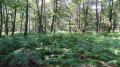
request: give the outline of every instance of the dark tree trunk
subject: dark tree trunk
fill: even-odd
[[[51,26],[51,31],[50,32],[54,31],[53,30],[54,23],[54,19],[55,15],[53,15],[53,18]]]
[[[56,23],[57,25],[56,20],[56,16],[55,14],[54,21],[54,26],[53,30],[54,28],[54,34],[56,31]]]
[[[117,24],[116,21],[116,14],[115,13],[116,13],[114,9],[114,15],[113,27],[113,32],[114,32]]]
[[[97,4],[98,6],[97,2],[99,1],[96,0],[96,33],[98,33],[98,26],[99,20],[98,15],[98,11]]]
[[[113,7],[112,9],[113,5],[113,0],[112,1],[112,6],[110,5],[111,1],[109,3],[110,10],[109,11],[109,22],[108,33],[110,33],[112,28],[112,13]]]
[[[2,34],[3,22],[2,10],[2,1],[0,1],[0,8],[1,18],[0,29],[0,38]]]
[[[5,33],[8,37],[8,12],[7,14],[8,11],[6,6],[6,18],[5,29]]]
[[[86,9],[85,8],[85,3],[83,3],[83,8],[84,20],[83,30],[82,31],[83,33],[86,32],[86,31],[87,27],[86,29],[87,25],[87,21],[88,9],[88,3]]]
[[[16,17],[16,3],[14,3],[15,7],[14,5],[14,13],[15,11],[14,16],[14,20],[12,30],[12,35],[14,35],[15,29]]]
[[[27,38],[27,33],[28,21],[28,0],[26,0],[26,19],[25,28],[24,37]]]
[[[69,31],[71,34],[71,16],[70,14],[69,25]]]
[[[51,33],[54,29],[54,34],[55,32],[55,28],[56,18],[57,6],[57,0],[54,0],[54,5],[52,6],[54,6],[53,10],[55,15],[53,15],[53,18],[51,26],[51,31],[50,31]]]

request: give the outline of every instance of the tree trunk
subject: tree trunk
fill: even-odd
[[[5,23],[5,33],[8,36],[8,13],[7,12],[8,12],[7,7],[6,7],[6,23]],[[5,5],[6,6],[6,5]]]
[[[98,33],[98,26],[99,20],[98,15],[98,11],[97,4],[98,6],[97,2],[99,1],[96,0],[96,33]]]
[[[109,5],[110,8],[109,13],[109,23],[108,32],[109,34],[112,28],[112,12],[113,8],[112,10],[113,4],[113,0],[112,1],[112,8],[110,4],[111,2],[110,0]]]
[[[36,19],[35,15],[35,11],[34,10],[34,14],[33,25],[33,30],[35,33],[35,19]]]
[[[55,33],[55,28],[56,18],[57,6],[57,0],[54,0],[54,5],[52,6],[54,6],[53,10],[55,15],[53,15],[53,18],[51,26],[51,33],[53,30],[53,28]]]
[[[41,4],[41,12],[40,12],[40,10],[39,10],[39,4],[38,4],[38,0],[36,0],[37,8],[38,9],[39,24],[38,24],[38,34],[43,32],[43,29],[42,29],[42,12],[43,12],[43,0],[42,0],[42,4]],[[40,14],[41,13],[41,14]]]
[[[54,31],[53,30],[54,22],[54,16],[56,15],[53,15],[53,18],[51,26],[51,31],[50,32]]]
[[[31,18],[29,14],[29,33],[30,31],[30,22]],[[30,13],[30,12],[29,11],[29,13]]]
[[[3,22],[2,10],[2,1],[0,1],[0,8],[1,18],[0,29],[0,38],[2,34]]]
[[[24,13],[20,13],[22,14],[21,21],[20,33],[22,32],[22,28],[23,18]]]
[[[14,35],[15,29],[16,17],[16,3],[14,3],[15,7],[14,5],[14,11],[15,9],[14,13],[15,11],[14,15],[14,19],[12,31],[12,35]]]
[[[114,16],[113,27],[113,32],[114,32],[117,24],[116,23],[116,16],[115,12],[116,13],[114,8]]]
[[[46,33],[46,16],[45,12],[46,14],[45,5],[45,0],[44,1],[44,14],[45,14],[44,18],[45,24],[44,33]]]
[[[27,33],[28,21],[28,0],[26,0],[26,19],[25,28],[24,37],[27,38]]]
[[[69,31],[71,34],[71,16],[70,14],[69,25]]]
[[[102,17],[102,7],[100,3],[101,10],[100,8],[100,19],[99,23],[101,23]],[[99,34],[101,32],[102,28],[102,27],[99,26]]]
[[[83,27],[84,27],[82,31],[83,33],[86,32],[87,22],[88,9],[88,3],[86,9],[85,8],[85,3],[83,3],[83,9],[84,19],[84,23]]]
[[[81,6],[80,0],[78,0],[78,22],[79,26],[78,24],[78,31],[80,37],[80,4]]]

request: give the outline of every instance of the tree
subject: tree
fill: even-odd
[[[27,38],[27,33],[28,21],[28,0],[26,0],[26,19],[25,28],[24,37]]]
[[[81,6],[80,0],[78,0],[78,32],[80,36],[80,4]]]
[[[13,26],[12,29],[12,35],[14,35],[15,29],[16,17],[16,3],[14,1],[14,21],[12,25]]]
[[[45,2],[47,1],[44,0],[44,16],[45,26],[44,31],[46,34],[46,15],[45,12],[46,14],[45,6]]]
[[[111,0],[109,2],[109,24],[108,28],[108,32],[109,34],[112,28],[112,18],[113,6],[113,0],[112,1],[112,7],[111,4]]]
[[[41,11],[40,13],[39,4],[39,0],[36,0],[37,8],[37,12],[39,20],[38,23],[38,33],[42,33],[43,31],[42,18],[43,6],[43,0],[42,1],[41,7]]]
[[[2,34],[3,23],[3,19],[2,10],[2,1],[0,1],[0,10],[1,18],[0,29],[0,38]]]
[[[24,14],[25,13],[21,12],[21,16],[22,14],[21,18],[21,22],[20,33],[22,32],[22,31],[23,19]],[[21,10],[22,12],[22,8],[21,6]]]
[[[5,33],[8,37],[8,10],[6,5],[5,3],[6,11],[6,18],[5,29]]]
[[[53,9],[54,13],[52,22],[51,27],[51,31],[49,32],[53,32],[53,28],[55,32],[55,27],[56,19],[57,7],[57,0],[54,0],[53,8],[54,7]]]
[[[85,1],[83,4],[83,8],[84,20],[83,30],[82,31],[83,33],[86,32],[88,23],[88,13],[89,7],[88,9],[89,5],[88,0],[87,3]],[[86,8],[85,9],[85,4],[86,4]]]
[[[98,25],[99,21],[98,10],[98,5],[97,7],[98,3],[97,4],[98,0],[96,0],[96,33],[98,33]]]

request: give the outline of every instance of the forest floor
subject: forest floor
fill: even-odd
[[[78,33],[73,33],[65,32],[59,33],[61,32],[54,34],[50,33],[44,34],[38,34],[34,32],[29,32],[27,38],[24,38],[24,34],[22,33],[18,33],[13,36],[9,36],[3,35],[0,39],[0,67],[8,67],[4,65],[8,65],[10,67],[36,67],[40,66],[51,67],[90,67],[115,67],[120,65],[120,33],[118,32],[110,33],[104,32],[97,34],[93,32],[87,32],[82,35],[79,36]]]

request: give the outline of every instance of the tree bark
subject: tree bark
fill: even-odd
[[[110,0],[109,5],[110,8],[109,13],[109,22],[108,33],[110,33],[112,28],[112,17],[113,5],[113,0],[112,1],[112,6],[110,5],[111,1],[112,0]]]
[[[83,3],[83,8],[84,20],[83,30],[82,31],[83,33],[86,32],[87,22],[88,10],[88,3],[86,9],[85,8],[85,3]]]
[[[37,13],[38,13],[39,23],[38,23],[38,35],[39,33],[43,33],[43,27],[42,27],[42,12],[43,12],[43,0],[42,0],[42,4],[41,4],[41,12],[40,12],[40,10],[39,10],[39,1],[38,0],[36,0],[37,8],[38,9],[38,12]],[[41,14],[40,14],[41,13]]]
[[[78,32],[79,34],[77,35],[80,35],[80,4],[81,6],[80,0],[78,0]]]
[[[12,30],[12,37],[14,35],[15,29],[16,17],[16,3],[14,1],[14,6],[15,4],[14,9],[14,13],[15,11],[14,16],[14,20]]]
[[[100,10],[100,17],[99,20],[100,18],[99,23],[101,23],[102,17],[102,5],[100,4],[101,9]],[[99,26],[99,34],[101,32],[102,28],[103,27]]]
[[[26,19],[25,28],[24,37],[27,38],[27,33],[28,21],[28,0],[26,0]]]
[[[1,18],[0,29],[0,38],[2,34],[3,23],[3,19],[2,10],[2,1],[0,1],[0,8]]]
[[[69,25],[69,31],[71,34],[71,16],[70,14]]]
[[[31,22],[30,24],[31,18],[29,14],[29,33],[30,31],[30,26]],[[30,12],[29,11],[29,13],[30,13]]]
[[[8,10],[7,7],[6,7],[6,23],[5,23],[5,34],[8,36]],[[5,5],[6,6],[6,5]]]
[[[45,14],[44,18],[45,24],[44,33],[46,33],[46,23],[47,25],[46,20],[46,16],[45,12],[46,14],[45,5],[45,0],[44,1],[44,14]]]
[[[54,28],[54,34],[55,32],[55,28],[56,18],[57,6],[57,0],[54,0],[54,5],[53,3],[54,8],[53,9],[54,13],[52,22],[51,27],[51,31],[49,32],[52,32]]]
[[[113,27],[113,32],[114,32],[117,24],[116,22],[117,18],[116,20],[116,16],[115,12],[116,13],[114,8],[114,16]]]
[[[98,33],[98,25],[99,21],[98,12],[98,5],[97,7],[98,3],[97,4],[98,0],[96,0],[96,33]]]
[[[33,30],[35,33],[35,19],[36,19],[35,15],[35,11],[34,10],[34,14],[33,25]]]

